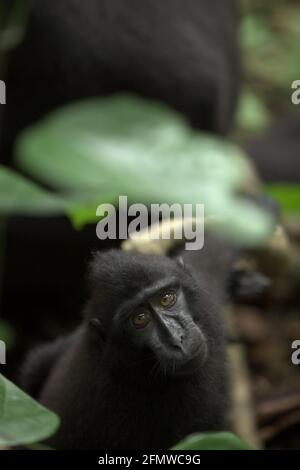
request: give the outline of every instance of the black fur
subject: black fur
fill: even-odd
[[[220,304],[212,299],[209,282],[194,272],[188,261],[183,265],[170,258],[127,253],[114,250],[95,255],[90,271],[91,296],[86,308],[82,324],[67,341],[65,348],[48,346],[33,354],[27,363],[26,370],[36,377],[33,369],[46,370],[40,363],[45,364],[48,369],[48,377],[43,374],[44,382],[35,396],[44,404],[59,414],[62,421],[58,432],[49,442],[53,447],[61,449],[100,448],[138,448],[166,448],[175,444],[181,439],[194,432],[223,430],[226,426],[226,415],[228,401],[224,330],[220,316]],[[186,300],[188,309],[205,337],[208,354],[204,358],[199,355],[179,374],[164,372],[154,365],[152,356],[136,350],[122,328],[116,339],[115,332],[116,312],[136,295],[155,283],[172,277],[177,280]],[[36,378],[33,382],[34,390],[27,371],[25,378],[27,391],[34,394],[36,387]],[[89,326],[89,318],[99,318],[101,334]]]

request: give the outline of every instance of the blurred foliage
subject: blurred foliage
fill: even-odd
[[[205,203],[206,216],[213,215],[220,223],[218,229],[231,238],[247,245],[261,243],[269,236],[273,228],[271,217],[237,195],[238,191],[242,189],[248,177],[249,170],[242,152],[235,146],[219,138],[192,131],[180,115],[161,105],[130,96],[121,95],[108,98],[89,100],[69,105],[55,112],[37,125],[24,132],[18,140],[16,151],[16,162],[24,170],[39,180],[64,193],[64,197],[73,200],[70,212],[77,224],[97,220],[95,216],[97,206],[102,203],[117,203],[119,195],[127,195],[130,202],[157,203]],[[254,222],[249,227],[249,218]]]
[[[239,99],[239,103],[236,115],[236,119],[238,130],[239,137],[246,137],[250,134],[251,135],[261,134],[266,129],[270,122],[270,113],[267,107],[261,98],[249,87],[245,87],[242,91]]]
[[[242,54],[244,64],[246,81],[251,90],[271,108],[278,109],[290,107],[291,85],[294,80],[300,77],[300,2],[293,0],[242,0],[241,34]]]
[[[55,432],[59,425],[59,420],[57,416],[36,402],[3,376],[0,374],[0,447],[16,446],[35,443],[44,440]]]
[[[300,0],[240,0],[241,10],[241,27],[240,31],[245,80],[236,117],[236,126],[235,137],[239,140],[261,134],[276,118],[286,113],[299,113],[300,107],[291,104],[292,84],[295,80],[300,79]],[[299,199],[300,189],[299,185],[277,185],[267,188],[268,193],[280,203],[284,213],[300,213],[300,204]]]
[[[211,433],[197,434],[190,436],[182,441],[180,443],[173,447],[173,450],[251,450],[251,447],[246,443],[241,440],[235,435],[229,432],[221,432],[217,433]]]
[[[43,189],[12,170],[9,169],[0,165],[0,214],[11,214],[46,215],[60,214],[64,213],[66,205],[64,201],[57,196]]]
[[[271,184],[266,187],[267,192],[271,196],[279,203],[285,214],[300,214],[300,185],[282,184]]]

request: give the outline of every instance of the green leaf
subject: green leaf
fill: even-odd
[[[241,440],[235,435],[229,432],[222,432],[218,433],[208,433],[191,435],[182,441],[173,448],[173,450],[251,450],[251,447],[246,443]]]
[[[192,131],[178,114],[158,104],[129,96],[115,96],[107,98],[85,101],[70,105],[56,112],[36,126],[24,132],[18,140],[16,151],[17,163],[28,172],[54,188],[76,195],[79,214],[77,218],[81,223],[90,211],[85,204],[88,198],[95,213],[98,204],[108,202],[116,204],[120,194],[128,196],[129,202],[158,203],[205,203],[206,215],[213,215],[223,221],[224,233],[246,244],[260,243],[268,237],[273,228],[271,219],[265,213],[243,201],[237,194],[247,178],[247,167],[242,153],[234,146],[221,139]],[[71,212],[76,221],[76,204],[74,204]],[[252,225],[249,230],[249,217]]]
[[[12,213],[17,214],[44,215],[64,213],[66,205],[65,201],[64,201],[57,196],[46,191],[36,185],[13,171],[0,165],[0,214],[7,214]]]
[[[286,184],[269,184],[266,188],[267,193],[275,199],[280,205],[285,213],[290,214],[290,213],[299,214],[300,212],[300,185]]]
[[[31,398],[3,376],[0,374],[0,446],[4,447],[31,444],[44,440],[53,434],[59,426],[59,418],[53,413],[49,411]]]

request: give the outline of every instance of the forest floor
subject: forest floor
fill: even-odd
[[[300,449],[300,365],[294,364],[292,360],[293,352],[297,357],[296,350],[292,348],[293,341],[299,340],[300,346],[300,218],[293,217],[285,220],[284,225],[289,240],[288,259],[280,257],[271,264],[271,283],[268,292],[260,302],[246,305],[236,304],[233,309],[234,330],[239,347],[236,354],[243,352],[245,359],[243,366],[246,370],[236,372],[247,376],[247,386],[246,395],[241,389],[240,398],[244,402],[250,397],[249,402],[245,404],[246,409],[239,412],[238,420],[243,433],[250,434],[251,441],[262,448],[283,449]],[[245,388],[245,377],[240,377],[241,388]]]

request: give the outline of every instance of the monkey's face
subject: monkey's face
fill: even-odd
[[[168,278],[167,282],[163,281],[145,289],[134,298],[123,304],[114,319],[112,333],[117,339],[127,343],[136,359],[144,357],[151,358],[159,365],[164,373],[180,373],[188,370],[187,365],[197,358],[202,362],[206,359],[207,345],[205,337],[200,328],[196,323],[188,307],[182,287],[175,279],[172,283]]]
[[[103,353],[110,361],[112,365],[135,368],[138,364],[144,371],[155,366],[165,375],[177,375],[186,374],[195,369],[195,365],[200,365],[205,362],[208,350],[208,342],[207,333],[201,322],[201,310],[203,306],[199,300],[191,275],[187,273],[185,269],[173,260],[148,256],[123,254],[119,253],[119,259],[106,256],[105,262],[112,262],[117,263],[114,286],[110,271],[101,284],[101,288],[107,291],[103,294],[94,294],[88,313],[92,325],[97,327],[104,341]],[[99,279],[102,275],[104,270],[103,262],[105,257],[101,254],[102,265],[95,270],[95,279]]]

